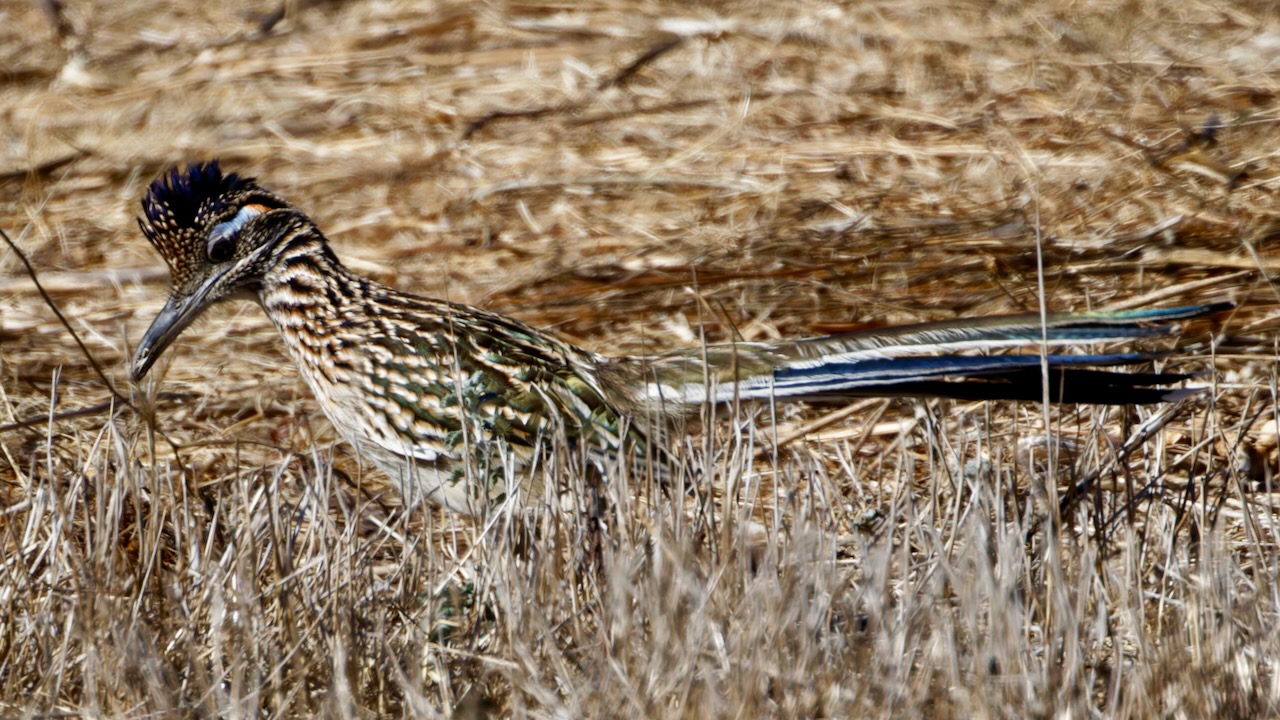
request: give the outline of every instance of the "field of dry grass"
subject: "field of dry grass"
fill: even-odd
[[[0,4],[0,220],[70,325],[61,324],[13,251],[0,247],[0,716],[115,716],[910,717],[1251,717],[1280,715],[1280,494],[1273,485],[1277,440],[1274,273],[1280,268],[1280,23],[1266,4],[1197,2],[690,2],[599,0],[576,2],[289,2],[282,19],[268,0],[219,3],[98,2]],[[173,163],[212,157],[265,183],[309,212],[353,268],[391,285],[513,314],[595,349],[631,353],[721,339],[801,336],[866,325],[1031,310],[1239,301],[1219,346],[1193,335],[1170,365],[1204,372],[1211,391],[1171,408],[1109,409],[992,403],[869,401],[847,414],[832,408],[757,409],[681,438],[718,494],[704,511],[624,500],[608,543],[588,553],[574,517],[543,518],[537,549],[518,548],[507,526],[401,509],[320,415],[259,308],[228,304],[188,331],[143,384],[130,385],[124,360],[164,298],[168,274],[133,222],[145,184]],[[753,450],[783,438],[774,458]]]

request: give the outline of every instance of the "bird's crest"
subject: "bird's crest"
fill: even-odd
[[[228,197],[253,183],[253,178],[242,178],[233,173],[223,174],[217,160],[207,162],[188,164],[183,171],[176,167],[152,182],[142,202],[147,224],[154,230],[176,230],[195,226],[201,218],[223,210]]]
[[[239,206],[255,197],[275,207],[284,203],[257,185],[254,180],[231,173],[224,174],[217,161],[213,161],[190,163],[184,168],[175,167],[152,182],[142,200],[143,216],[137,221],[143,233],[169,266],[176,286],[183,284],[206,262],[211,231],[216,224],[235,216]]]

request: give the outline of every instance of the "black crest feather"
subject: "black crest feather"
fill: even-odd
[[[193,224],[201,208],[206,202],[215,201],[227,194],[243,188],[251,182],[253,178],[242,178],[233,173],[223,174],[216,159],[206,162],[188,164],[184,170],[175,167],[151,183],[142,204],[148,220],[152,225],[159,226],[171,224],[177,227],[187,227]],[[205,210],[217,211],[217,207],[210,207]]]

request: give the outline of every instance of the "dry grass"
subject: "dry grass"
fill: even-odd
[[[62,15],[63,37],[34,1],[0,6],[0,221],[130,406],[119,405],[5,248],[0,258],[0,715],[486,715],[551,717],[1252,716],[1280,714],[1276,461],[1275,287],[1280,25],[1263,5],[1173,2],[922,3],[431,2],[301,2],[268,33],[258,32],[266,3],[76,3]],[[246,304],[222,309],[188,333],[143,387],[129,387],[123,358],[161,302],[166,275],[132,223],[145,183],[173,162],[214,156],[263,180],[312,214],[355,268],[388,283],[516,314],[600,349],[631,352],[739,335],[751,339],[829,331],[871,321],[906,321],[1027,309],[1188,303],[1233,296],[1244,304],[1226,330],[1258,338],[1182,364],[1216,369],[1213,392],[1171,411],[1068,408],[1046,415],[1036,405],[875,403],[753,464],[753,451],[828,410],[786,409],[774,427],[765,411],[684,441],[720,493],[706,513],[634,502],[621,489],[612,536],[594,548],[575,518],[544,518],[536,550],[517,548],[507,527],[397,510],[318,414],[259,310]],[[1055,527],[1052,500],[1084,477],[1097,479]],[[1052,472],[1042,456],[1067,448]]]

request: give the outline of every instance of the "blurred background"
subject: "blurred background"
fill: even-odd
[[[1055,708],[1115,715],[1277,712],[1274,529],[1269,486],[1276,442],[1272,334],[1277,304],[1280,21],[1269,3],[1129,2],[415,2],[404,0],[181,3],[10,1],[0,4],[0,222],[107,377],[100,379],[9,247],[0,248],[0,536],[6,545],[0,639],[0,707],[127,715],[187,708],[222,715],[251,706],[273,714],[440,714],[651,715],[1049,714]],[[740,567],[727,597],[696,575],[697,612],[641,581],[560,615],[583,591],[515,581],[536,571],[477,569],[453,518],[427,518],[429,553],[414,583],[358,572],[341,597],[280,598],[324,589],[329,580],[274,561],[295,505],[273,517],[261,503],[290,502],[320,477],[339,495],[365,472],[321,418],[263,313],[248,302],[226,305],[185,333],[141,389],[128,386],[125,358],[164,299],[169,275],[134,224],[147,183],[174,164],[212,158],[267,185],[307,212],[356,271],[402,289],[509,313],[599,351],[636,353],[719,340],[804,336],[875,325],[1023,311],[1179,305],[1233,298],[1242,305],[1225,326],[1238,343],[1212,363],[1214,390],[1123,465],[1098,437],[1121,444],[1147,415],[1065,413],[1052,427],[1084,428],[1094,465],[1057,478],[1063,489],[1092,473],[1110,478],[1088,521],[1062,530],[1071,564],[1041,575],[1040,506],[1027,463],[1045,426],[1041,408],[973,405],[925,411],[878,405],[862,419],[836,419],[787,451],[801,478],[823,477],[822,492],[767,483],[771,556],[783,567],[820,568],[817,596],[794,590],[784,570],[766,572],[773,586]],[[417,609],[454,576],[469,578],[465,641],[436,650]],[[991,521],[989,537],[963,523],[989,460],[1009,478],[974,513]],[[545,609],[548,628],[524,622],[484,590],[523,597]],[[333,621],[337,605],[376,616],[377,631]],[[195,556],[224,546],[227,574],[215,582]],[[978,422],[993,447],[946,454]],[[334,534],[354,568],[365,551],[341,522]],[[409,534],[376,546],[403,571]],[[1192,583],[1211,544],[1219,564]],[[797,411],[780,426],[802,428],[815,414]],[[133,657],[118,676],[97,662]],[[107,379],[136,407],[114,404]],[[1081,596],[1055,594],[1067,576]],[[742,626],[776,629],[769,641]],[[94,586],[114,601],[85,599]]]

